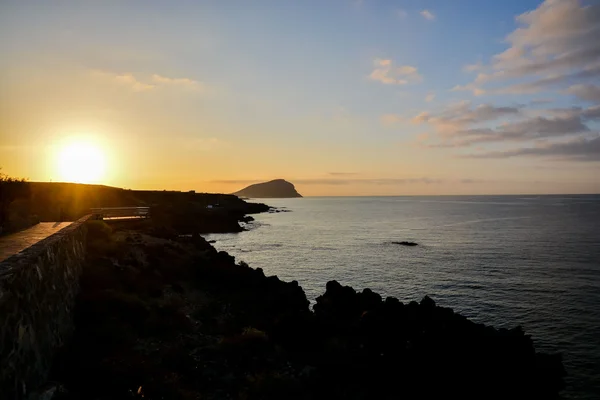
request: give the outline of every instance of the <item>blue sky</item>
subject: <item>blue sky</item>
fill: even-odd
[[[562,192],[600,192],[600,142],[598,138],[600,55],[596,38],[600,35],[600,7],[597,1],[560,0],[532,1],[448,1],[306,0],[300,1],[63,1],[59,2],[5,1],[0,7],[0,118],[0,157],[5,171],[40,180],[53,178],[50,159],[43,168],[30,163],[41,156],[52,159],[53,148],[64,139],[88,135],[109,150],[118,140],[144,144],[131,154],[108,150],[113,172],[106,181],[114,185],[228,191],[248,182],[279,177],[295,180],[309,194],[400,194]],[[134,163],[154,166],[143,173],[121,173]]]

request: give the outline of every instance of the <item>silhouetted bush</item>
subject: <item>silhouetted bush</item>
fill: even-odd
[[[30,196],[30,184],[23,179],[19,179],[7,176],[6,174],[0,173],[0,234],[13,232],[22,229],[26,228],[38,222],[36,218],[31,216],[30,204],[25,201]],[[18,199],[21,202],[14,204]]]
[[[100,220],[91,220],[86,222],[87,228],[87,236],[88,240],[110,240],[112,232],[112,228],[105,222]]]

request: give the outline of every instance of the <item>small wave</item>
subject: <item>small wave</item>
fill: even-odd
[[[462,225],[479,223],[486,222],[497,221],[510,220],[527,219],[532,217],[527,216],[523,216],[521,217],[511,217],[493,218],[481,219],[465,221],[456,223],[441,225],[438,227],[448,227]]]

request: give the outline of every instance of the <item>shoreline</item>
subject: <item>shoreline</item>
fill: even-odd
[[[452,394],[464,398],[556,398],[563,385],[564,370],[560,356],[536,353],[531,338],[520,329],[497,329],[473,322],[447,308],[439,307],[428,297],[405,304],[392,297],[384,298],[368,289],[358,292],[333,280],[328,283],[324,294],[318,297],[312,311],[302,288],[296,281],[285,282],[274,276],[267,277],[260,268],[253,268],[222,251],[218,251],[195,231],[188,237],[178,237],[183,232],[159,227],[156,221],[142,221],[134,224],[93,222],[89,224],[88,257],[75,310],[76,335],[55,360],[51,375],[61,399],[92,398],[201,398],[388,398],[400,395],[433,397]],[[99,388],[97,397],[89,396],[89,387]]]

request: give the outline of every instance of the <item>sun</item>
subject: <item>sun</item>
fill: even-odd
[[[100,183],[105,176],[106,162],[105,156],[101,148],[92,143],[86,142],[72,142],[65,145],[59,150],[57,158],[59,176],[61,181],[80,183]]]

